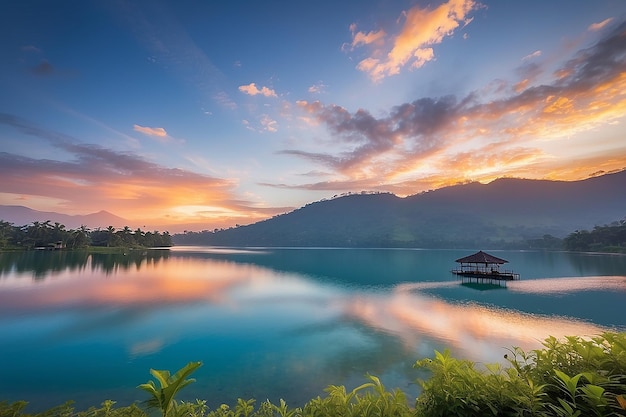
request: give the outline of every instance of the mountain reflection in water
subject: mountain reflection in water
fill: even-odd
[[[365,372],[378,374],[386,385],[415,392],[416,371],[410,367],[415,360],[432,355],[434,349],[450,348],[455,355],[481,362],[502,362],[507,347],[538,348],[547,336],[592,335],[610,329],[626,330],[626,321],[617,311],[626,299],[626,268],[612,257],[611,273],[623,271],[623,275],[598,275],[598,258],[594,258],[590,276],[561,276],[586,267],[579,259],[570,263],[566,254],[551,256],[546,268],[558,268],[557,278],[521,279],[502,290],[479,291],[461,286],[449,272],[450,260],[460,257],[456,251],[267,249],[178,248],[172,251],[149,251],[108,256],[49,253],[0,254],[0,333],[0,367],[15,379],[11,385],[0,382],[0,390],[12,400],[20,399],[46,401],[47,396],[77,399],[78,394],[92,405],[108,398],[132,401],[140,396],[133,388],[148,377],[147,368],[173,369],[191,360],[201,360],[205,363],[189,393],[208,400],[206,392],[218,392],[220,402],[234,402],[238,396],[303,401],[322,394],[327,384],[359,385]],[[545,275],[533,254],[510,253],[506,256],[517,259],[516,268],[533,268],[524,275]],[[62,373],[65,379],[62,392],[53,392],[43,383]],[[579,301],[583,296],[600,315],[587,315]],[[100,374],[105,382],[85,383],[85,374]],[[77,368],[67,373],[68,360]],[[520,262],[520,257],[532,257],[528,264]],[[41,381],[41,387],[27,382]]]

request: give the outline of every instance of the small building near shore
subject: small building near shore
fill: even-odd
[[[452,273],[458,276],[463,280],[466,279],[470,281],[481,282],[486,281],[490,283],[504,281],[516,280],[520,279],[520,275],[509,270],[501,270],[500,267],[509,261],[497,257],[482,251],[476,253],[456,260],[456,262],[460,264],[459,268],[452,270]]]

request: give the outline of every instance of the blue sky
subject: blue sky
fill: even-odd
[[[573,180],[626,168],[626,3],[622,1],[539,1],[517,2],[458,0],[428,2],[418,1],[269,2],[56,1],[24,1],[0,4],[0,205],[22,205],[39,210],[81,215],[105,209],[136,224],[172,231],[209,229],[249,223],[345,192],[390,192],[403,196],[467,181],[487,182],[502,176]]]

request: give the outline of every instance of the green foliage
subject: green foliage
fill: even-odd
[[[23,416],[22,411],[28,404],[26,401],[18,401],[13,403],[9,403],[6,401],[2,401],[0,404],[0,417],[6,417]]]
[[[255,410],[255,399],[238,399],[233,408],[225,404],[211,411],[204,401],[177,403],[175,394],[194,380],[186,378],[200,366],[200,362],[191,362],[172,376],[166,371],[150,371],[159,383],[158,388],[153,381],[138,386],[152,395],[148,405],[159,409],[164,417],[311,417],[334,416],[344,417],[369,416],[519,416],[559,417],[594,416],[626,416],[626,333],[607,332],[589,339],[575,336],[559,340],[551,336],[543,342],[544,348],[526,352],[514,346],[505,357],[510,366],[496,364],[478,365],[470,361],[453,358],[449,351],[435,352],[434,358],[417,361],[415,366],[430,371],[430,378],[420,382],[423,390],[415,401],[415,408],[411,408],[404,393],[400,390],[388,391],[377,376],[367,375],[367,382],[349,391],[342,385],[330,385],[326,390],[327,396],[314,398],[301,407],[290,407],[282,398],[277,405],[265,400]],[[25,402],[0,403],[0,417],[116,417],[120,416],[143,417],[149,416],[134,404],[128,407],[114,408],[114,401],[105,401],[100,408],[93,408],[76,413],[69,402],[38,414],[24,414]]]
[[[6,402],[0,402],[0,417],[94,417],[148,417],[146,413],[134,404],[124,407],[114,408],[115,401],[107,400],[101,404],[100,408],[92,407],[85,411],[75,411],[71,401],[65,403],[55,407],[51,408],[40,413],[31,414],[23,413],[24,408],[29,404],[24,401],[20,401],[10,404]]]
[[[542,238],[528,239],[526,241],[526,245],[523,249],[530,249],[553,250],[559,250],[563,249],[563,240],[553,236],[549,234],[545,234]]]
[[[160,387],[157,387],[155,383],[151,380],[144,384],[137,387],[147,392],[152,396],[146,403],[149,408],[158,408],[161,412],[163,417],[177,416],[177,404],[174,396],[184,387],[195,381],[195,379],[185,379],[203,364],[200,362],[190,362],[172,376],[168,370],[158,370],[150,369],[150,373],[156,378],[159,383]]]
[[[544,403],[545,415],[567,416],[584,415],[595,415],[599,416],[612,415],[626,415],[626,405],[623,401],[626,390],[626,333],[607,332],[589,339],[576,336],[566,337],[563,341],[550,336],[543,342],[544,348],[525,353],[518,349],[513,350],[513,357],[508,360],[522,377],[544,384],[546,396]]]
[[[408,416],[412,414],[404,393],[400,390],[388,391],[377,377],[372,375],[367,375],[368,382],[361,385],[348,392],[344,386],[330,386],[325,390],[329,395],[324,398],[318,397],[310,401],[304,406],[300,415],[305,416],[340,416],[344,417],[359,416]]]
[[[503,416],[591,416],[626,415],[626,333],[607,333],[588,339],[575,336],[559,340],[551,336],[544,341],[544,349],[538,349],[527,353],[518,348],[513,348],[511,357],[505,355],[511,366],[503,369],[497,365],[488,365],[479,370],[473,362],[453,358],[448,351],[436,352],[434,360],[426,359],[417,362],[416,367],[427,368],[431,373],[431,377],[422,383],[423,391],[416,401],[417,414],[427,416],[461,415],[468,416],[498,415]]]
[[[566,250],[580,251],[626,252],[626,218],[618,222],[613,222],[611,225],[597,226],[591,231],[584,230],[580,231],[577,230],[566,237],[563,242]]]
[[[115,401],[107,400],[102,403],[100,408],[96,408],[92,407],[85,411],[79,412],[74,415],[77,417],[147,417],[147,414],[135,404],[126,407],[114,408]]]
[[[36,221],[31,224],[22,226],[15,226],[11,223],[0,220],[0,249],[22,249],[45,248],[81,249],[90,246],[119,247],[166,247],[172,245],[171,236],[168,232],[161,233],[157,231],[151,232],[144,232],[139,228],[133,231],[127,226],[117,231],[111,225],[105,230],[90,230],[84,225],[76,229],[67,230],[64,225],[57,222],[53,224],[49,221],[42,222]]]
[[[461,415],[466,416],[511,415],[522,415],[525,410],[531,411],[537,409],[537,403],[541,401],[544,395],[542,386],[527,384],[513,367],[505,369],[496,364],[486,366],[484,370],[478,369],[473,362],[466,360],[461,360],[451,357],[450,352],[446,350],[442,353],[435,351],[435,359],[426,359],[416,362],[415,367],[424,368],[430,371],[432,375],[428,381],[421,381],[423,391],[416,401],[417,415],[432,416]]]

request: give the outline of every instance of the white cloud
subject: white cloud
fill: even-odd
[[[267,115],[263,115],[261,119],[261,124],[263,127],[263,129],[269,132],[277,132],[278,130],[278,122],[272,119]]]
[[[239,91],[249,95],[254,96],[260,94],[266,97],[278,97],[275,91],[265,86],[264,85],[261,89],[257,88],[256,83],[250,83],[249,85],[245,85],[239,86]]]
[[[530,54],[523,57],[522,60],[523,61],[525,61],[531,59],[536,58],[540,56],[541,56],[542,52],[539,50],[537,50]]]
[[[591,24],[588,29],[590,31],[598,31],[606,27],[609,23],[613,21],[613,18],[608,18],[600,22]]]
[[[321,93],[325,91],[327,87],[323,82],[320,81],[313,85],[312,85],[308,88],[308,92],[310,93],[317,94]]]

